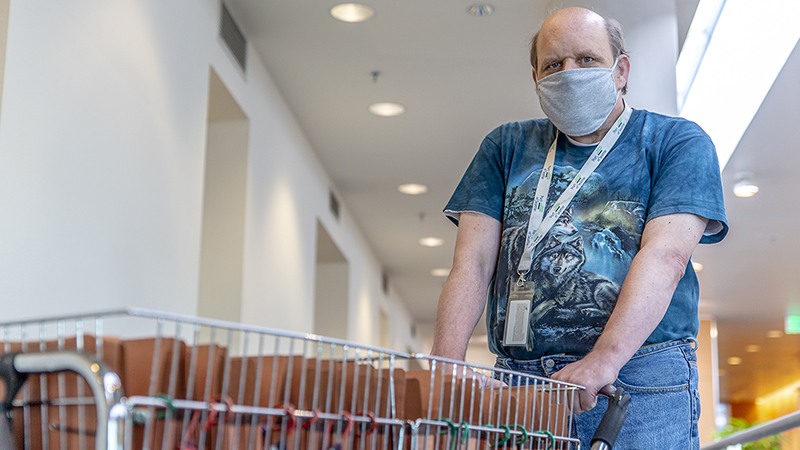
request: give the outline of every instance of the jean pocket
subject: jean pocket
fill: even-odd
[[[685,353],[679,347],[674,347],[633,358],[622,368],[617,379],[617,384],[629,392],[646,393],[660,393],[686,391],[690,389],[691,371],[691,362],[687,360]]]

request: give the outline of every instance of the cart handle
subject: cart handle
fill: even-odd
[[[627,409],[631,399],[629,394],[625,393],[621,387],[618,387],[613,396],[610,397],[608,407],[591,441],[591,450],[610,450],[616,441],[627,414]]]
[[[4,355],[9,368],[13,370],[17,376],[22,377],[26,374],[72,371],[81,376],[89,385],[93,395],[97,414],[97,428],[95,448],[113,450],[121,447],[120,435],[121,429],[121,423],[124,419],[126,409],[124,405],[122,386],[118,375],[109,369],[104,363],[89,355],[74,351],[61,350],[24,353],[22,352]]]

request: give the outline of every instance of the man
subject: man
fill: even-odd
[[[652,448],[699,448],[697,425],[699,402],[694,342],[699,326],[697,311],[699,289],[689,258],[697,244],[719,242],[727,232],[719,168],[713,144],[703,130],[689,121],[629,108],[622,99],[631,67],[618,24],[583,8],[565,8],[547,18],[532,42],[531,61],[541,107],[549,119],[504,124],[488,135],[444,211],[458,226],[454,264],[439,300],[433,354],[463,360],[470,335],[486,305],[490,349],[498,355],[498,367],[519,370],[585,386],[574,406],[576,431],[586,449],[605,408],[595,408],[599,394],[610,394],[616,384],[633,395],[627,418],[617,448],[647,449]]]

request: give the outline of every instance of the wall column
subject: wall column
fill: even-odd
[[[717,332],[716,321],[712,318],[700,318],[700,330],[697,337],[698,343],[697,358],[699,377],[699,386],[701,409],[701,415],[699,423],[699,435],[701,445],[713,441],[712,437],[716,429],[715,420],[719,402],[718,356],[717,347]]]

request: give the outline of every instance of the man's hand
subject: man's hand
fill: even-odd
[[[598,395],[612,396],[614,392],[613,384],[616,379],[618,372],[612,365],[591,353],[584,358],[566,366],[561,370],[552,375],[551,379],[584,386],[586,390],[578,391],[577,397],[571,406],[574,413],[584,412],[593,409],[596,404]]]
[[[458,379],[464,380],[464,382],[471,383],[474,381],[477,386],[481,388],[497,388],[507,386],[503,381],[494,378],[490,375],[487,375],[487,369],[481,369],[475,370],[466,363],[455,363],[440,361],[437,363],[438,367],[434,370],[445,376],[453,376]],[[495,373],[492,371],[492,375]]]
[[[466,369],[466,375],[462,376],[460,369],[459,372],[458,377],[463,379],[468,382],[474,379],[477,385],[482,388],[491,388],[493,389],[508,386],[503,381],[496,379],[491,376],[488,376],[484,374],[483,370],[475,371],[468,367]]]

